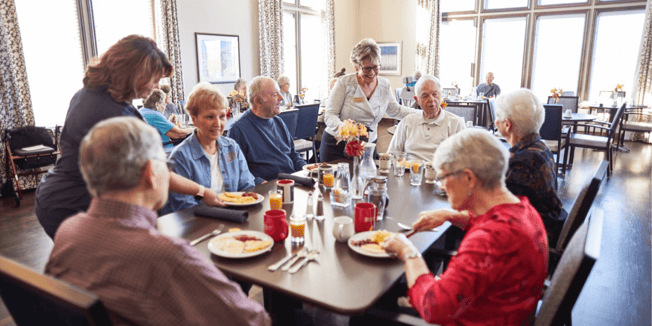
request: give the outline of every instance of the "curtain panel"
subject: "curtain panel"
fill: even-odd
[[[2,0],[0,4],[0,94],[1,98],[0,113],[0,129],[3,133],[2,138],[4,139],[4,130],[28,126],[35,126],[34,117],[25,64],[19,27],[17,19],[14,0]],[[30,189],[36,187],[39,179],[35,176],[19,177],[19,182],[22,189]],[[6,150],[4,141],[0,145],[0,176],[5,182],[6,170]]]
[[[177,4],[176,0],[156,0],[155,5],[156,19],[155,17],[156,27],[157,43],[160,49],[166,53],[170,62],[174,67],[174,74],[169,78],[173,102],[178,104],[185,99],[180,46],[179,28],[177,14]]]
[[[284,68],[283,53],[283,23],[282,0],[258,0],[259,24],[259,41],[260,63],[260,75],[267,76],[275,80],[277,80]]]
[[[424,73],[430,74],[439,77],[439,57],[441,17],[440,4],[440,0],[418,0],[417,9],[416,53],[415,63],[416,69]]]
[[[645,104],[645,95],[652,96],[652,4],[649,0],[646,7],[646,13],[639,60],[638,67],[638,77],[635,98],[637,104]],[[642,133],[638,132],[633,134],[631,139],[635,141],[640,141],[651,142],[652,138],[649,133]],[[638,122],[650,122],[650,115],[646,116],[639,116]],[[652,111],[649,107],[646,112],[652,113]]]
[[[322,60],[325,64],[323,73],[320,79],[322,82],[320,83],[319,98],[323,99],[327,97],[329,93],[329,88],[330,80],[334,75],[336,71],[336,56],[335,33],[335,29],[334,22],[335,18],[334,13],[334,0],[325,0],[325,9],[321,11],[322,33],[322,44],[324,44],[324,48]]]

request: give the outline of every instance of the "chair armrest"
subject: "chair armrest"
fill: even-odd
[[[611,127],[606,127],[598,125],[586,124],[578,124],[578,128],[579,126],[595,128],[599,129],[603,129],[608,131],[611,130]]]

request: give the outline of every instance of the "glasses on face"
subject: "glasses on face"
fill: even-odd
[[[366,67],[360,66],[360,68],[366,73],[368,73],[372,71],[378,72],[381,66],[382,65],[377,65],[375,66],[370,67]]]
[[[440,188],[442,188],[443,180],[451,176],[460,174],[464,171],[456,171],[458,172],[453,172],[439,176],[434,181],[436,185]]]

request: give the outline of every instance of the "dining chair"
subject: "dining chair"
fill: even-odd
[[[464,118],[465,122],[471,121],[475,127],[476,123],[477,111],[477,106],[466,106],[462,105],[448,104],[448,106],[444,109],[460,117]]]
[[[415,98],[415,88],[412,86],[406,86],[402,88],[400,95],[401,100],[401,104],[404,106],[411,107],[414,105],[415,101],[414,96]]]
[[[545,291],[534,321],[534,326],[568,325],[572,324],[571,312],[593,267],[600,255],[600,247],[602,240],[603,216],[602,211],[596,210],[589,219],[584,222],[573,236],[561,258],[557,269],[564,272],[556,273],[552,278],[549,286]]]
[[[548,275],[553,275],[560,258],[567,246],[571,238],[583,223],[589,214],[593,203],[599,192],[602,184],[605,178],[608,165],[608,162],[603,160],[599,165],[594,174],[584,185],[577,196],[567,217],[559,233],[556,237],[557,241],[553,244],[549,244],[549,270]]]
[[[575,147],[596,149],[606,151],[606,159],[609,163],[607,171],[607,176],[609,177],[613,169],[613,157],[614,147],[613,140],[616,134],[617,129],[626,107],[626,103],[624,103],[617,111],[612,122],[598,122],[603,125],[593,124],[578,124],[587,127],[596,128],[607,131],[607,136],[574,133],[570,135],[569,139],[570,153],[570,157],[569,161],[572,165],[574,158]]]
[[[278,116],[282,119],[286,126],[293,140],[295,139],[295,135],[297,127],[299,112],[299,110],[291,109],[290,110],[282,111]]]
[[[14,261],[0,256],[0,295],[13,319],[17,325],[49,325],[54,326],[83,325],[96,326],[111,325],[108,313],[98,297],[92,293],[50,276],[41,274]]]
[[[566,149],[564,152],[564,158],[562,168],[562,175],[565,176],[568,156],[568,139],[562,132],[563,128],[562,123],[563,108],[562,105],[556,104],[544,104],[545,114],[545,119],[539,131],[541,138],[552,153],[556,154],[556,172],[558,173],[560,165],[559,165],[562,149]]]
[[[307,152],[311,150],[317,162],[320,162],[315,144],[315,136],[317,132],[317,123],[320,103],[313,103],[315,104],[298,105],[295,107],[299,110],[294,140],[295,150],[298,152]]]
[[[489,127],[492,132],[494,132],[496,128],[495,123],[496,119],[495,102],[496,98],[492,97],[487,99],[487,107],[489,111]]]
[[[644,108],[635,108],[629,109],[623,113],[623,117],[621,120],[619,138],[620,147],[622,147],[624,142],[625,134],[628,131],[633,132],[637,132],[648,133],[652,132],[652,122],[645,122],[640,121],[642,117],[648,117],[652,118],[652,114],[646,112]],[[630,121],[630,117],[636,117],[632,120],[640,120],[638,121]],[[648,120],[652,121],[652,119]]]
[[[552,96],[548,96],[547,104],[561,104],[563,107],[563,112],[565,112],[570,109],[572,113],[576,113],[578,112],[578,108],[579,98],[576,96],[559,96],[559,101],[556,101]]]
[[[457,96],[459,92],[459,89],[452,87],[454,88],[443,88],[442,91],[442,96],[446,96],[450,93],[451,96]]]

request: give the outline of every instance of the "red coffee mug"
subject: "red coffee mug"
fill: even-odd
[[[286,219],[286,212],[283,210],[267,210],[264,215],[264,222],[265,226],[264,231],[267,234],[272,237],[275,242],[280,242],[287,238],[289,232],[289,228]]]
[[[359,203],[355,205],[355,231],[357,232],[372,231],[375,223],[375,206],[371,203]]]

